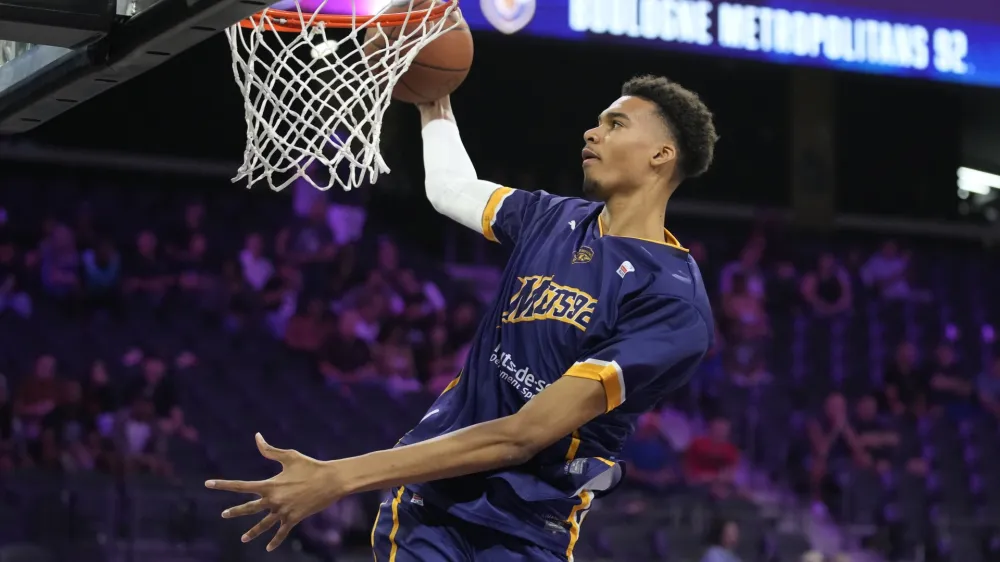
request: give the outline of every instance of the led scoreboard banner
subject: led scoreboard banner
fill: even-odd
[[[790,64],[1000,87],[1000,0],[824,0],[750,0],[742,3],[711,0],[462,0],[461,7],[472,29],[491,30],[573,41],[607,42]]]

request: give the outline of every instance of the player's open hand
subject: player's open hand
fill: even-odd
[[[279,523],[279,528],[267,546],[268,551],[274,550],[285,540],[293,527],[307,517],[325,508],[342,495],[337,484],[332,464],[319,461],[293,450],[284,450],[275,448],[266,443],[259,433],[255,435],[258,448],[264,457],[282,464],[282,472],[267,480],[250,482],[244,481],[210,480],[205,483],[207,488],[258,495],[258,499],[224,510],[222,518],[232,518],[268,512],[264,518],[242,536],[242,542],[249,542]]]

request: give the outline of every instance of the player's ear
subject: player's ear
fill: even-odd
[[[659,146],[657,151],[652,156],[649,163],[654,167],[659,167],[674,161],[677,156],[677,149],[671,144],[666,144],[666,143]]]

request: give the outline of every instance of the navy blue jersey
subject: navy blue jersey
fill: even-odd
[[[714,327],[709,303],[697,264],[667,231],[666,242],[604,235],[600,215],[604,205],[537,192],[497,188],[484,211],[481,230],[487,238],[512,248],[512,255],[504,271],[500,289],[481,323],[462,371],[436,401],[419,424],[399,442],[406,445],[516,413],[526,402],[564,375],[598,380],[606,389],[607,411],[522,465],[498,471],[415,485],[411,491],[463,520],[497,529],[571,557],[581,522],[595,496],[616,486],[623,474],[617,458],[639,415],[653,408],[666,394],[687,382],[713,341]]]

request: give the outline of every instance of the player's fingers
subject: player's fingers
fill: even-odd
[[[264,486],[264,481],[244,481],[222,480],[210,480],[205,483],[206,488],[242,493],[250,493],[261,494]]]
[[[287,450],[279,449],[272,446],[266,442],[260,433],[256,433],[255,436],[256,443],[260,452],[265,458],[279,462],[280,462],[284,459],[288,452]]]
[[[278,548],[287,537],[294,525],[294,524],[283,522],[265,549],[270,552]]]
[[[233,518],[256,514],[266,509],[263,499],[257,499],[225,510],[221,513],[223,518]]]
[[[279,522],[279,518],[275,513],[270,513],[241,537],[241,541],[245,543],[250,542],[272,527]]]

